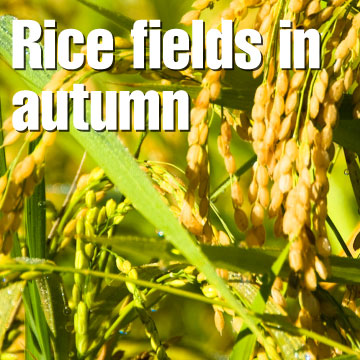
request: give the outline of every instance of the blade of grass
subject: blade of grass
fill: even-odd
[[[51,332],[51,338],[53,343],[54,355],[54,360],[67,360],[69,359],[71,336],[70,332],[66,330],[67,323],[72,320],[70,317],[71,311],[67,304],[61,277],[57,274],[51,274],[36,280],[37,288],[39,292],[42,308],[49,328]]]
[[[96,2],[88,0],[76,0],[79,2],[87,6],[108,19],[118,26],[119,26],[125,30],[129,31],[133,28],[134,20],[120,13],[115,11],[112,9],[108,9],[103,6],[99,5],[99,2]]]
[[[326,221],[332,230],[335,235],[345,254],[350,258],[352,258],[352,255],[348,248],[346,243],[342,237],[340,233],[332,220],[328,215],[326,218]]]
[[[54,359],[64,360],[68,359],[70,338],[68,333],[65,329],[65,325],[68,319],[66,312],[67,305],[61,281],[59,277],[52,275],[35,281],[28,282],[26,296],[25,294],[27,312],[31,312],[35,325],[35,330],[32,325],[32,335],[28,332],[28,338],[30,342],[34,335],[41,349],[42,356],[47,359],[51,356],[50,341],[51,337],[54,345]],[[25,209],[26,213],[27,245],[30,257],[35,258],[42,259],[46,258],[46,229],[45,188],[45,180],[36,186],[34,193],[30,199],[26,200],[26,204]],[[30,143],[30,153],[34,150],[36,143]],[[34,346],[30,344],[29,355],[33,350]]]
[[[2,146],[4,138],[3,129],[2,131],[3,126],[2,113],[1,102],[1,98],[0,100],[0,176],[3,176],[6,172],[7,168],[6,163],[5,148],[3,147]]]
[[[26,242],[28,249],[30,258],[37,258],[44,259],[46,254],[46,242],[45,238],[46,226],[45,211],[46,213],[45,204],[45,180],[43,179],[40,184],[36,186],[33,194],[30,198],[26,200],[25,206],[26,220],[26,234],[27,232]],[[30,143],[29,150],[29,154],[33,151],[36,145],[35,143]]]
[[[43,332],[39,326],[47,325],[43,312],[41,318],[41,312],[34,310],[34,309],[39,309],[40,305],[40,298],[34,281],[32,281],[27,283],[23,293],[23,300],[25,311],[25,360],[31,360],[35,359],[44,360],[51,358],[50,343],[49,333],[46,330],[47,339],[43,339]],[[46,341],[46,346],[44,342],[44,341]]]
[[[40,359],[50,359],[52,356],[50,342],[50,333],[42,306],[36,282],[33,280],[28,282],[24,292],[24,303],[26,311],[26,319],[30,316],[33,318],[35,327],[30,325],[29,321],[25,321],[26,333],[26,359],[31,359],[36,348],[40,347]],[[45,182],[43,179],[40,184],[36,186],[33,194],[25,203],[26,244],[31,258],[45,258],[46,240],[45,233],[46,229],[45,218]],[[30,154],[34,150],[36,143],[30,143],[29,150]]]

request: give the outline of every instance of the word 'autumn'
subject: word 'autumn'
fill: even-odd
[[[103,115],[103,94],[98,91],[87,92],[84,85],[74,85],[73,92],[58,91],[55,98],[51,92],[43,90],[41,97],[30,91],[21,91],[13,96],[13,106],[21,107],[13,113],[13,126],[18,131],[38,131],[40,127],[40,119],[45,130],[69,131],[69,108],[73,109],[74,127],[82,131],[88,131],[90,126],[96,131],[111,130],[130,130],[133,121],[135,130],[146,131],[146,119],[148,115],[150,131],[174,131],[177,117],[177,129],[188,131],[190,127],[190,103],[188,94],[183,90],[174,93],[170,91],[163,92],[162,97],[154,91],[149,91],[145,94],[138,90],[131,93],[127,91],[113,92],[106,92],[106,120]],[[233,20],[222,20],[221,29],[210,29],[206,34],[203,20],[194,20],[192,24],[192,37],[183,29],[174,29],[162,31],[161,20],[138,20],[134,24],[131,34],[133,41],[133,68],[140,70],[150,69],[159,71],[164,66],[172,70],[183,70],[191,65],[193,69],[204,70],[206,65],[211,70],[232,69],[236,66],[244,70],[256,70],[262,65],[263,55],[258,47],[264,43],[261,34],[254,29],[243,29],[235,33]],[[55,20],[44,20],[44,28],[34,20],[13,20],[13,57],[12,65],[14,69],[25,70],[28,64],[32,70],[56,70],[58,65],[67,70],[75,71],[86,65],[95,70],[100,71],[111,69],[115,61],[114,35],[106,29],[96,29],[90,32],[86,38],[78,29],[67,29],[57,33]],[[321,37],[316,29],[305,30],[301,29],[293,30],[291,20],[280,20],[279,40],[280,44],[279,62],[282,69],[305,69],[307,65],[315,70],[320,68]],[[73,45],[87,45],[85,53],[72,51]],[[86,116],[84,105],[90,99],[90,120]],[[311,52],[307,53],[306,48],[311,48]],[[56,104],[57,113],[53,112]],[[43,39],[43,47],[39,44]]]

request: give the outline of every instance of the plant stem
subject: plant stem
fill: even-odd
[[[219,195],[221,195],[231,184],[231,177],[229,177],[224,181],[214,190],[210,196],[210,201],[215,202]],[[257,156],[255,155],[252,157],[235,172],[235,177],[239,177],[249,170],[257,160]]]
[[[347,246],[340,233],[333,222],[329,216],[327,216],[326,219],[326,221],[334,233],[338,241],[346,255],[351,258],[352,256],[352,255]]]
[[[50,341],[50,331],[44,313],[36,281],[31,279],[26,285],[23,296],[25,309],[25,332],[26,334],[25,349],[26,360],[31,359],[31,353],[36,349],[38,344],[41,351],[41,355],[40,359],[51,359],[52,355]],[[45,259],[46,237],[45,233],[46,229],[45,208],[45,183],[44,179],[35,188],[33,195],[26,200],[25,207],[26,243],[30,257]],[[39,140],[30,143],[29,149],[29,153],[33,152]],[[31,325],[30,318],[35,325]]]
[[[50,242],[55,235],[58,227],[60,223],[62,217],[74,191],[75,191],[77,182],[80,176],[83,165],[86,158],[86,150],[84,153],[81,161],[76,174],[74,178],[69,191],[67,194],[63,204],[57,218],[52,227],[50,231],[47,239],[48,243]]]
[[[0,102],[0,176],[2,176],[6,173],[7,169],[6,163],[5,148],[2,146],[4,138],[3,131],[2,111],[1,106],[1,99]]]
[[[225,307],[230,307],[226,302],[220,300],[212,299],[206,297],[195,293],[164,285],[145,280],[137,279],[132,279],[124,275],[107,273],[86,269],[77,269],[70,267],[59,266],[48,263],[32,264],[16,262],[18,263],[12,263],[0,264],[0,270],[10,270],[16,272],[38,271],[46,273],[77,273],[86,276],[92,276],[107,279],[120,281],[124,282],[133,283],[136,285],[148,288],[153,288],[174,295],[189,298],[189,299],[213,305],[217,305]]]

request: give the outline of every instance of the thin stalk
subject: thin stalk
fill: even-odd
[[[217,305],[225,307],[229,307],[228,303],[224,301],[208,298],[204,296],[187,291],[145,280],[128,278],[126,275],[106,273],[88,269],[77,269],[70,267],[59,266],[50,264],[49,263],[33,264],[22,263],[18,262],[19,263],[12,263],[0,264],[0,271],[5,270],[10,270],[14,272],[41,271],[45,274],[58,273],[70,273],[74,274],[77,273],[86,276],[92,276],[100,278],[132,283],[139,286],[156,289],[173,295],[187,298],[193,300],[213,305]]]
[[[219,195],[221,195],[231,184],[231,177],[229,177],[224,181],[214,190],[210,196],[210,201],[215,202]],[[252,157],[235,172],[235,177],[239,177],[249,170],[257,160],[257,156],[256,155]]]
[[[25,310],[25,316],[26,339],[25,343],[26,351],[26,360],[32,359],[32,353],[39,345],[41,355],[40,359],[51,359],[52,355],[50,341],[50,332],[43,310],[36,281],[33,280],[28,282],[23,295]],[[26,216],[26,242],[30,257],[35,258],[45,258],[46,241],[45,196],[45,182],[43,179],[40,184],[35,187],[34,193],[30,198],[26,200],[25,210]],[[33,152],[38,141],[30,143],[29,149],[29,153]],[[35,324],[35,326],[28,322],[31,318]]]
[[[4,138],[3,131],[2,113],[1,104],[1,99],[0,101],[0,176],[2,176],[6,173],[7,169],[6,162],[5,150],[3,146],[2,147]]]
[[[141,151],[142,145],[148,133],[147,131],[143,132],[142,132],[134,154],[134,158],[137,159],[138,159]]]
[[[347,246],[340,233],[336,227],[332,220],[328,215],[326,218],[326,221],[332,230],[336,237],[343,250],[348,257],[352,258],[352,255]]]
[[[271,58],[274,56],[273,51],[277,43],[277,39],[276,39],[280,24],[280,20],[283,13],[284,1],[285,0],[280,0],[278,3],[278,9],[276,17],[274,22],[275,26],[274,25],[271,32],[270,43],[270,49],[268,49],[265,64],[269,65],[270,63]],[[265,69],[264,74],[263,81],[264,83],[267,79],[269,71],[269,67],[270,66],[266,66]]]
[[[303,109],[302,108],[304,102],[305,94],[305,89],[306,91],[308,81],[311,74],[311,70],[307,70],[305,81],[300,94],[299,109]],[[298,111],[295,128],[294,132],[293,137],[295,140],[298,140],[300,125],[301,111]]]
[[[25,206],[26,218],[26,241],[29,252],[29,256],[32,258],[38,258],[45,259],[46,239],[45,235],[46,231],[46,226],[45,193],[45,183],[44,178],[40,184],[36,186],[33,194],[30,198],[26,200]],[[32,143],[31,142],[29,154],[35,149],[36,144]]]
[[[76,185],[81,173],[82,168],[86,158],[86,151],[85,151],[82,158],[76,174],[74,178],[69,191],[67,194],[57,218],[52,227],[49,233],[47,241],[50,242],[55,235],[58,227],[60,223],[62,216],[63,216],[67,206],[69,203],[72,195],[76,188]]]

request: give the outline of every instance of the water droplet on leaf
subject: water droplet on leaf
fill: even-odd
[[[71,309],[69,307],[65,307],[63,310],[63,314],[66,315],[70,315],[71,313]]]
[[[164,232],[160,230],[157,232],[157,236],[161,238],[165,237],[164,236]]]

